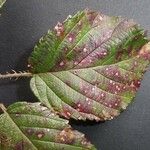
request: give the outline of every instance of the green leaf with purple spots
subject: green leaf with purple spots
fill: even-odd
[[[0,115],[0,149],[3,150],[58,150],[96,150],[96,149],[91,143],[87,141],[83,134],[75,130],[72,130],[67,120],[60,118],[56,115],[56,113],[44,106],[39,103],[35,103],[17,102],[6,109],[5,107],[0,105],[4,113]]]
[[[150,44],[144,45],[149,42],[145,35],[145,31],[138,26],[133,20],[126,19],[119,17],[111,17],[101,14],[101,13],[88,10],[80,11],[73,17],[69,16],[67,20],[62,23],[57,24],[53,31],[49,31],[47,35],[42,38],[36,46],[29,59],[29,66],[32,73],[35,74],[31,81],[31,88],[40,101],[50,108],[52,108],[61,115],[67,118],[71,118],[84,120],[88,119],[93,120],[109,120],[119,115],[122,110],[126,108],[133,99],[140,85],[140,82],[150,62]]]

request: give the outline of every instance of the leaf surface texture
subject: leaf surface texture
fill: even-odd
[[[50,108],[52,108],[67,118],[71,118],[85,120],[87,119],[92,120],[109,120],[119,115],[122,110],[124,110],[133,99],[139,87],[144,73],[150,62],[150,45],[143,29],[140,28],[133,20],[125,19],[121,17],[110,17],[94,11],[89,10],[85,10],[79,12],[73,16],[69,16],[63,23],[58,22],[58,23],[53,30],[49,30],[47,34],[40,39],[39,43],[35,46],[34,50],[29,58],[29,65],[31,72],[35,74],[31,81],[31,88],[40,101]]]
[[[14,104],[9,106],[7,110],[3,109],[4,113],[0,115],[0,149],[3,150],[58,150],[95,150],[95,147],[89,142],[87,140],[84,136],[84,134],[72,129],[68,123],[68,121],[64,119],[60,118],[52,111],[39,103],[34,103],[18,102]]]

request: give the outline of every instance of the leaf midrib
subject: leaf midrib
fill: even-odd
[[[10,116],[8,112],[7,114],[7,111],[4,111],[4,113],[8,116],[9,120],[13,123],[11,124],[15,124],[14,125],[20,134],[22,135],[24,139],[27,139],[25,140],[33,146],[31,147],[35,149],[33,150],[38,150],[38,148],[32,143],[28,137],[24,134],[23,133],[21,130]]]
[[[79,61],[77,65],[74,66],[74,69],[76,67],[85,59],[98,48],[100,47],[106,42],[110,40],[117,27],[122,23],[125,19],[123,20],[117,24],[114,28],[113,32],[111,33],[110,37],[101,43],[99,43],[101,44],[96,47],[89,53],[83,58]],[[88,31],[90,32],[93,28]],[[85,35],[86,37],[86,34]],[[81,40],[82,40],[82,39],[81,38]]]
[[[36,117],[49,119],[55,121],[65,123],[67,124],[67,121],[66,121],[62,119],[62,120],[59,118],[60,119],[56,118],[49,117],[43,116],[39,116],[35,114],[27,114],[23,113],[25,114],[19,114],[22,116],[28,116],[28,117],[32,116]],[[11,114],[14,115],[16,114]]]
[[[113,63],[109,65],[103,65],[93,66],[95,67],[91,66],[93,67],[89,66],[91,67],[81,68],[77,68],[79,69],[73,68],[66,70],[52,71],[40,73],[33,73],[33,75],[40,75],[50,73],[54,74],[53,73],[65,72],[70,71],[75,71],[89,69],[99,69],[103,67],[115,65],[128,61],[132,59],[137,58],[137,56],[133,57],[129,59],[124,60],[116,63]],[[125,70],[129,72],[131,72],[131,71],[124,69]],[[137,72],[133,72],[131,73],[135,73]],[[122,67],[121,69],[123,69]]]
[[[56,52],[60,47],[61,45],[69,34],[72,32],[70,31],[74,31],[73,30],[76,26],[79,21],[85,16],[85,12],[82,17],[81,15],[81,19],[80,17],[79,19],[75,24],[69,31],[63,38],[61,42],[60,42],[56,48]]]

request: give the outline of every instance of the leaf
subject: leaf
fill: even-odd
[[[0,0],[0,8],[3,6],[6,1],[7,0]]]
[[[8,107],[8,109],[3,108],[4,113],[0,116],[0,149],[3,150],[58,150],[95,150],[94,146],[89,143],[85,138],[83,134],[77,131],[72,129],[68,123],[68,121],[64,119],[58,117],[56,114],[46,107],[41,105],[40,103],[34,103],[18,102]]]
[[[62,23],[57,24],[53,31],[49,30],[47,35],[40,39],[39,43],[35,47],[29,59],[29,66],[32,73],[35,74],[31,81],[31,88],[34,93],[39,99],[43,103],[50,108],[52,108],[60,113],[60,115],[70,118],[85,120],[85,119],[96,120],[109,120],[119,115],[122,110],[124,110],[133,99],[140,85],[140,82],[146,69],[150,62],[150,45],[143,29],[142,29],[132,20],[125,19],[120,17],[111,17],[101,14],[101,13],[88,10],[84,10],[69,18]]]

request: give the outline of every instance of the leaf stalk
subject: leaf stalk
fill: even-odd
[[[31,77],[34,75],[32,73],[24,71],[22,73],[21,71],[17,72],[13,70],[11,71],[14,73],[8,73],[8,72],[5,74],[0,74],[0,79],[4,79],[11,78],[9,79],[14,78],[16,78],[17,79],[21,77]]]

